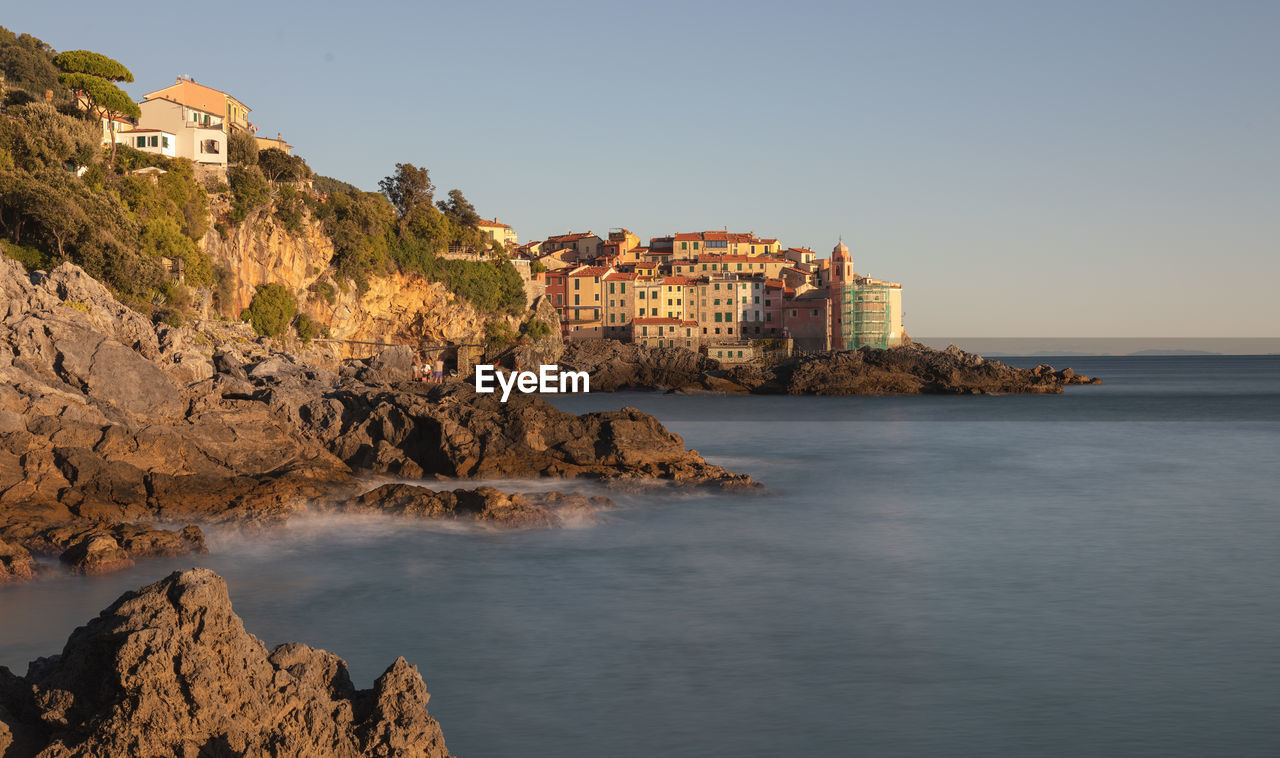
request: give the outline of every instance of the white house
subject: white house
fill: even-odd
[[[139,103],[141,115],[138,121],[138,130],[156,130],[174,135],[176,157],[188,158],[197,164],[225,170],[228,161],[227,152],[227,136],[222,127],[223,119],[220,115],[189,107],[168,99],[158,98]]]
[[[140,151],[172,157],[177,157],[177,134],[157,129],[148,129],[134,128],[116,132],[115,139],[116,143],[135,148]]]

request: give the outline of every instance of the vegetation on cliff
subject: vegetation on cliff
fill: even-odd
[[[501,249],[478,229],[479,213],[458,189],[437,203],[427,169],[401,163],[380,185],[380,192],[366,192],[339,180],[315,176],[305,160],[274,148],[259,151],[251,134],[230,134],[228,182],[200,178],[192,162],[103,144],[99,116],[135,116],[137,107],[113,82],[133,80],[125,65],[90,50],[57,53],[39,39],[0,28],[0,197],[0,250],[33,271],[72,261],[106,284],[133,308],[168,323],[181,323],[188,314],[195,288],[217,293],[229,275],[211,263],[199,242],[212,224],[225,239],[235,224],[273,223],[297,236],[314,220],[333,241],[332,278],[341,288],[352,284],[363,293],[370,279],[402,271],[440,282],[483,312],[519,314],[525,308],[521,277],[505,259],[481,260],[445,257],[450,249],[477,252]],[[181,261],[184,283],[175,282],[161,260]],[[136,169],[159,168],[165,173],[138,175]]]

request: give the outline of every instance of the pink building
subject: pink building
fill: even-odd
[[[810,352],[830,350],[832,343],[832,304],[827,290],[813,288],[793,298],[784,300],[782,304],[784,330],[786,334],[792,338],[796,349]]]

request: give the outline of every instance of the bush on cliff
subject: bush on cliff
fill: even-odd
[[[291,292],[281,284],[271,283],[258,286],[249,307],[244,310],[241,315],[242,320],[249,322],[258,336],[282,337],[292,322],[297,312],[297,303]]]
[[[531,339],[542,339],[551,336],[552,332],[551,327],[545,322],[535,317],[531,316],[521,324],[521,332]]]
[[[242,222],[252,211],[266,206],[271,202],[272,196],[271,186],[262,172],[256,165],[233,165],[228,170],[229,187],[232,194],[232,202],[231,219],[236,222]]]

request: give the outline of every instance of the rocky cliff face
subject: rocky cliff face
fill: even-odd
[[[526,395],[501,404],[494,395],[477,395],[469,383],[413,384],[410,352],[403,347],[335,373],[251,341],[218,325],[211,332],[157,326],[116,302],[102,285],[67,263],[36,284],[15,261],[0,259],[0,581],[28,578],[33,570],[30,552],[56,555],[78,572],[93,573],[129,565],[135,556],[200,553],[205,543],[194,523],[276,524],[298,510],[349,500],[358,473],[420,478],[507,476],[583,477],[633,482],[646,479],[727,487],[750,486],[750,479],[709,464],[651,417],[633,410],[575,416]],[[519,506],[491,498],[477,511],[465,500],[417,510],[450,518],[474,512],[499,523],[520,524]],[[184,528],[156,529],[158,522]]]
[[[222,315],[235,317],[250,304],[257,285],[277,282],[293,292],[302,311],[328,328],[334,339],[384,343],[425,344],[483,342],[484,317],[469,304],[450,293],[444,285],[414,275],[396,274],[371,280],[369,289],[362,294],[353,285],[344,289],[332,283],[329,263],[334,253],[332,243],[319,224],[307,217],[299,234],[287,231],[268,212],[258,211],[230,229],[225,240],[218,231],[210,229],[200,243],[213,262],[231,272],[230,296]],[[311,286],[323,280],[334,286],[332,302],[310,290]],[[369,354],[369,347],[351,346],[336,349],[338,358]]]
[[[344,661],[332,653],[291,642],[271,650],[247,631],[232,608],[225,581],[209,570],[195,568],[126,594],[71,636],[60,655],[33,661],[23,678],[0,666],[0,755],[8,757],[75,758],[97,756],[332,756],[340,758],[371,756],[449,757],[440,726],[427,712],[429,693],[416,667],[398,658],[367,691],[354,689]]]

